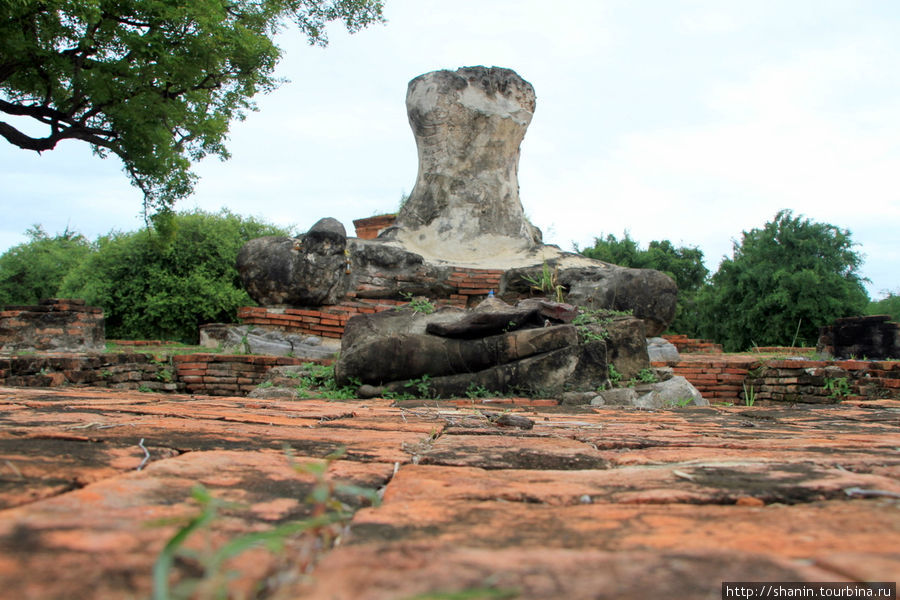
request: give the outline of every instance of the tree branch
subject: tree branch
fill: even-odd
[[[0,135],[12,144],[24,149],[40,152],[53,149],[61,139],[79,139],[100,147],[106,148],[117,154],[121,155],[121,149],[114,143],[119,136],[115,131],[89,126],[72,120],[69,116],[44,106],[23,106],[11,103],[0,99],[0,110],[9,114],[19,116],[29,116],[51,127],[52,131],[51,135],[42,138],[26,135],[8,123],[0,121]]]
[[[53,149],[61,138],[51,136],[47,138],[33,138],[24,134],[7,123],[0,121],[0,136],[4,137],[7,141],[23,149],[40,152]]]

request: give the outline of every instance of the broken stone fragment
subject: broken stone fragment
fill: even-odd
[[[319,221],[304,235],[297,238],[270,236],[252,240],[243,246],[237,257],[237,267],[245,288],[250,296],[265,306],[282,305],[315,306],[338,303],[347,293],[345,276],[347,259],[346,255],[347,239],[343,225],[335,219],[325,218]]]
[[[317,336],[291,333],[249,325],[215,324],[200,325],[200,345],[209,348],[216,348],[225,353],[244,353],[317,359],[334,357],[340,349],[337,340],[327,340]]]
[[[656,270],[627,268],[605,263],[574,254],[560,252],[558,256],[547,263],[553,269],[555,281],[565,292],[565,301],[571,304],[591,309],[611,309],[619,311],[630,311],[634,316],[645,320],[647,336],[659,336],[674,318],[678,292],[677,285],[670,277]],[[543,266],[510,268],[504,276],[504,291],[526,294],[532,289],[531,280],[540,276]]]
[[[651,384],[643,384],[632,387],[626,387],[600,391],[589,403],[594,406],[630,406],[648,409],[678,408],[686,406],[709,406],[709,403],[691,383],[681,376],[674,376],[667,380]]]
[[[676,362],[680,360],[680,354],[676,346],[662,337],[652,337],[647,340],[647,349],[650,361]]]
[[[451,338],[472,339],[519,329],[526,326],[537,327],[543,326],[545,322],[538,307],[530,308],[517,308],[509,307],[505,310],[473,311],[457,321],[449,323],[431,323],[426,327],[426,332],[433,335]]]
[[[613,364],[623,379],[631,379],[637,377],[641,371],[650,367],[650,363],[645,340],[645,321],[637,318],[625,315],[612,316],[610,322],[603,324],[596,324],[585,326],[588,331],[592,331],[605,339],[608,350],[608,361]]]
[[[483,415],[493,424],[499,427],[512,427],[528,430],[534,428],[534,421],[526,417],[509,413],[496,413],[482,412]]]
[[[586,390],[597,389],[606,385],[608,381],[607,375],[606,344],[602,341],[572,345],[472,373],[467,373],[428,378],[423,380],[394,381],[383,386],[383,391],[398,395],[409,394],[421,397],[439,397],[443,398],[464,397],[473,390],[480,389],[500,395],[511,393],[532,397],[555,397],[569,390]]]
[[[413,379],[425,376],[432,378],[445,375],[466,374],[577,344],[579,335],[571,324],[551,327],[520,330],[476,339],[459,339],[417,334],[396,334],[370,338],[367,342],[345,347],[340,356],[338,372],[338,385],[344,385],[355,379],[367,384],[380,384],[392,381]]]

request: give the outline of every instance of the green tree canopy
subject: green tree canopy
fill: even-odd
[[[289,235],[287,231],[252,219],[244,218],[226,211],[215,214],[196,211],[188,213],[168,213],[163,233],[151,229],[128,233],[111,234],[97,239],[97,250],[68,273],[61,287],[61,293],[67,297],[84,298],[87,304],[104,308],[107,337],[114,339],[164,339],[196,343],[200,324],[211,322],[236,322],[236,308],[254,304],[242,287],[235,264],[240,247],[251,239],[268,235]]]
[[[889,292],[887,296],[880,300],[871,302],[866,309],[866,314],[873,315],[890,315],[892,320],[896,322],[900,322],[900,290],[893,292]]]
[[[92,245],[82,235],[67,230],[52,237],[47,234],[39,224],[26,231],[29,241],[11,248],[0,257],[0,305],[34,305],[42,300],[56,296],[60,286],[68,271],[81,262],[92,250]]]
[[[743,233],[741,241],[734,244],[733,257],[725,258],[698,300],[703,313],[701,333],[719,342],[729,351],[747,350],[755,344],[761,346],[801,344],[815,344],[819,327],[830,323],[836,318],[863,314],[869,300],[858,271],[863,259],[856,251],[848,230],[794,216],[790,210],[782,210],[762,228]]]
[[[85,140],[101,157],[113,153],[120,157],[133,184],[143,190],[145,207],[165,208],[191,192],[195,178],[189,169],[190,162],[211,154],[228,158],[225,141],[230,122],[255,109],[251,98],[278,85],[272,73],[281,53],[273,40],[275,32],[292,19],[311,43],[326,45],[325,25],[339,19],[352,32],[380,20],[383,0],[8,0],[0,3],[0,111],[11,117],[24,117],[45,128],[45,134],[33,135],[30,129],[0,120],[0,135],[15,146],[39,152],[52,149],[63,139]]]

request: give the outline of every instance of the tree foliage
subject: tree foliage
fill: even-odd
[[[92,247],[88,240],[78,233],[67,230],[52,237],[47,234],[39,224],[26,231],[29,241],[11,248],[0,257],[0,305],[34,305],[44,299],[55,297],[66,274],[92,251]]]
[[[891,292],[884,298],[880,300],[871,302],[866,309],[866,313],[870,315],[887,315],[891,316],[891,321],[900,322],[900,291],[896,292]]]
[[[105,313],[107,337],[115,339],[164,339],[196,343],[200,324],[211,322],[236,322],[236,308],[254,304],[241,285],[235,264],[238,251],[249,239],[269,235],[289,235],[286,231],[250,218],[244,218],[225,211],[215,214],[196,211],[191,213],[170,213],[164,232],[151,229],[128,233],[115,233],[97,239],[97,249],[66,276],[61,289],[63,296],[84,298],[89,305],[101,306]]]
[[[703,251],[696,247],[675,247],[669,240],[651,241],[644,251],[626,230],[622,239],[617,239],[615,235],[609,234],[604,238],[595,238],[593,247],[581,249],[580,253],[587,257],[626,267],[654,269],[664,272],[674,279],[680,291],[697,291],[707,279],[708,271],[703,263]]]
[[[725,259],[711,279],[711,285],[702,291],[698,301],[702,315],[701,334],[722,343],[727,351],[745,350],[754,346],[813,344],[817,341],[819,327],[830,323],[836,318],[863,314],[869,301],[858,271],[863,258],[854,250],[850,232],[831,225],[793,216],[790,210],[782,210],[762,228],[743,233],[741,241],[734,244],[733,257]]]
[[[340,20],[352,32],[382,19],[382,0],[108,0],[15,0],[0,2],[0,111],[13,118],[24,117],[46,129],[44,135],[32,135],[29,128],[13,126],[14,120],[0,121],[0,134],[15,146],[39,152],[52,149],[64,138],[87,141],[98,155],[119,155],[133,184],[143,190],[145,207],[165,208],[191,192],[195,178],[190,169],[190,162],[211,154],[228,158],[225,141],[230,122],[255,109],[251,99],[256,93],[269,91],[279,83],[272,74],[281,52],[272,38],[291,19],[312,44],[326,44],[325,25]]]
[[[654,269],[665,273],[674,279],[679,289],[679,294],[675,317],[668,330],[680,333],[690,333],[695,329],[696,315],[696,295],[704,284],[709,273],[703,262],[703,252],[699,248],[686,246],[676,247],[668,240],[651,241],[646,249],[642,249],[626,230],[621,240],[612,234],[595,238],[593,247],[581,249],[580,253],[588,257],[625,267]]]

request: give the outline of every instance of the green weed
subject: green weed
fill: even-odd
[[[689,405],[694,399],[690,397],[680,398],[681,399],[671,401],[671,406],[675,408],[683,408]]]
[[[340,387],[336,383],[333,365],[321,365],[313,363],[302,363],[306,374],[293,374],[292,378],[298,378],[297,393],[299,397],[314,398],[321,398],[335,400],[347,400],[356,398],[356,391],[361,384],[358,380],[351,380],[351,385]]]
[[[412,379],[404,384],[404,388],[415,398],[430,399],[435,399],[439,396],[435,395],[432,389],[430,380],[431,378],[428,374],[424,374],[420,378]]]
[[[653,370],[648,368],[644,368],[639,371],[636,378],[640,383],[655,383],[659,381],[658,378]]]
[[[565,287],[559,284],[558,279],[558,268],[555,268],[551,271],[549,264],[544,260],[541,274],[536,277],[525,275],[521,275],[523,281],[529,284],[533,292],[538,292],[548,297],[552,297],[558,302],[563,303],[565,295]]]
[[[251,548],[262,547],[273,553],[281,552],[286,541],[301,535],[308,536],[318,540],[322,548],[329,548],[340,531],[352,517],[352,510],[337,499],[339,493],[362,497],[375,506],[380,501],[376,491],[356,486],[334,484],[326,474],[331,463],[345,454],[345,450],[341,449],[325,457],[324,461],[299,464],[292,461],[294,471],[314,476],[315,482],[305,501],[311,508],[311,518],[283,524],[266,531],[248,533],[228,540],[217,548],[199,552],[190,552],[183,547],[186,541],[198,532],[206,530],[218,519],[223,508],[236,508],[240,506],[214,498],[201,484],[192,488],[191,497],[200,507],[200,511],[177,530],[167,542],[155,561],[152,572],[153,600],[170,600],[197,597],[228,598],[228,583],[234,574],[223,571],[227,562]],[[174,588],[170,585],[173,567],[178,557],[193,559],[200,567],[202,575],[198,577],[184,577]]]
[[[405,308],[409,308],[415,312],[425,314],[430,314],[436,311],[435,305],[426,298],[415,298],[411,292],[401,292],[401,295],[407,300],[407,304],[398,308],[400,309]]]
[[[744,402],[746,406],[751,407],[755,404],[756,398],[756,393],[754,388],[751,384],[749,387],[746,383],[743,384]]]
[[[829,392],[829,398],[836,399],[836,400],[844,398],[851,394],[851,386],[847,377],[831,378],[826,377],[824,381],[824,387],[825,391]]]
[[[608,366],[608,377],[611,388],[619,387],[618,386],[622,379],[622,374],[616,369],[614,365],[610,363]]]
[[[620,316],[631,315],[633,311],[621,311],[610,309],[591,309],[583,306],[578,308],[579,314],[572,320],[572,324],[576,327],[583,343],[587,343],[595,341],[606,341],[609,337],[608,327],[613,321],[615,316]]]
[[[490,398],[500,396],[501,394],[489,390],[481,385],[476,385],[473,381],[468,387],[466,391],[466,397],[471,399],[484,398]]]

